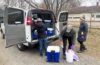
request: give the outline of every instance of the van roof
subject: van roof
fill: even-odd
[[[46,12],[44,13],[49,13],[53,14],[54,13],[50,10],[40,9],[31,9],[25,10],[21,8],[12,7],[8,7],[8,8],[19,9],[25,11],[31,11],[35,13]]]
[[[38,9],[31,9],[32,12],[37,13],[43,13],[41,12],[45,13],[43,12],[48,13],[49,13],[53,14],[54,13],[50,10]]]
[[[44,11],[53,12],[51,10],[41,9],[27,9],[29,10],[40,11]],[[23,10],[25,9],[13,7],[7,7],[10,8]]]

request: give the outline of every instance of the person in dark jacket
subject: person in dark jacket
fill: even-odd
[[[46,25],[44,24],[41,18],[37,18],[37,21],[35,21],[35,27],[33,31],[36,30],[37,30],[39,43],[40,56],[43,56],[43,51],[44,51],[46,55],[47,43],[47,37],[46,33],[47,29]]]
[[[73,29],[72,25],[68,25],[64,26],[64,27],[60,34],[62,38],[63,44],[63,50],[62,48],[63,52],[63,59],[64,57],[64,60],[66,55],[65,55],[67,43],[67,40],[69,44],[68,49],[72,49],[72,45],[75,45],[76,33],[77,32]]]
[[[79,53],[80,53],[86,50],[86,48],[84,44],[85,40],[86,42],[88,30],[88,25],[85,20],[85,17],[84,16],[80,18],[81,22],[80,20],[80,25],[78,33],[78,39],[77,37],[79,44],[80,42],[80,48],[78,52]]]

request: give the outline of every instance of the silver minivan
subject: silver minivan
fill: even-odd
[[[33,34],[37,32],[36,31],[32,32],[32,28],[35,27],[31,25],[34,21],[36,18],[41,18],[46,25],[47,25],[47,29],[53,31],[49,34],[51,35],[47,35],[47,39],[50,40],[54,40],[58,38],[59,37],[60,27],[61,29],[63,25],[64,26],[67,22],[66,23],[68,16],[68,12],[64,11],[59,14],[58,19],[55,19],[58,17],[55,17],[54,13],[51,11],[50,10],[36,9],[26,10],[28,11],[17,8],[6,7],[4,11],[4,16],[3,20],[4,18],[3,22],[4,21],[5,32],[6,48],[7,48],[14,45],[17,45],[18,49],[22,51],[23,51],[29,46],[33,46],[31,45],[37,44],[38,40],[36,37],[36,34]]]

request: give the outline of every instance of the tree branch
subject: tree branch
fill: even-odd
[[[35,6],[30,3],[29,1],[25,0],[23,0],[31,6],[35,8],[39,8]]]
[[[56,11],[55,15],[57,15],[57,12],[59,8],[58,9],[59,5],[58,7],[59,3],[58,0],[56,0]]]
[[[47,0],[43,0],[46,7],[48,10],[48,5],[46,1]]]
[[[37,4],[32,1],[32,2],[38,9],[38,4]]]
[[[57,12],[57,17],[58,15],[61,10],[63,6],[63,4],[64,6],[66,2],[67,3],[71,0],[65,0],[67,1],[62,0],[64,1],[61,1],[61,4]]]
[[[50,9],[50,5],[49,1],[51,0],[46,0],[46,1],[48,5],[48,9]]]
[[[51,10],[53,10],[53,8],[55,0],[53,0],[51,3]]]

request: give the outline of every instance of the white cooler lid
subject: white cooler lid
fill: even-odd
[[[60,47],[58,46],[48,46],[47,48],[47,52],[55,51],[56,52],[60,52]]]
[[[53,31],[55,29],[51,28],[47,28],[48,30]]]

